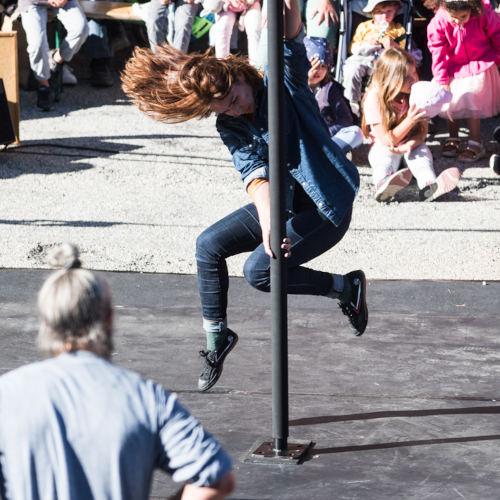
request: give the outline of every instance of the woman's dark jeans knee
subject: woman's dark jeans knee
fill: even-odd
[[[208,228],[197,239],[196,255],[198,270],[198,281],[203,317],[210,320],[221,320],[226,317],[228,282],[226,258],[244,252],[252,252],[244,266],[244,276],[252,286],[262,291],[270,291],[270,258],[265,253],[256,208],[252,203],[237,210]],[[287,221],[286,232],[291,241],[291,257],[287,259],[288,275],[288,293],[296,294],[325,295],[330,292],[333,284],[331,273],[317,271],[301,266],[305,263],[327,251],[340,241],[349,227],[351,216],[351,210],[347,213],[339,227],[335,226],[314,207],[296,214]]]

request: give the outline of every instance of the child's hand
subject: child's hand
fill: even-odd
[[[316,70],[320,67],[322,63],[321,62],[317,57],[312,57],[310,60],[311,66],[311,70],[315,71]]]
[[[52,7],[57,8],[61,8],[65,6],[67,2],[67,0],[48,0],[48,2]]]
[[[328,28],[331,20],[334,25],[339,22],[338,15],[334,7],[334,2],[331,0],[321,0],[316,7],[312,14],[311,19],[318,15],[318,20],[317,24],[320,25],[324,21]]]
[[[391,47],[398,47],[399,45],[391,38],[387,36],[385,36],[379,40],[379,43],[381,43],[385,50]]]
[[[413,122],[417,122],[420,120],[425,119],[425,117],[426,111],[418,108],[415,104],[411,104],[411,105],[408,111],[407,118],[409,121]]]
[[[450,85],[448,84],[444,85],[441,86],[447,91],[450,91]]]
[[[413,148],[413,146],[409,141],[404,143],[397,146],[391,147],[390,150],[391,152],[399,154],[405,154],[411,152]]]

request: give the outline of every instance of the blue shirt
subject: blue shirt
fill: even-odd
[[[148,498],[153,470],[158,468],[170,473],[175,481],[192,483],[197,486],[209,486],[220,480],[231,469],[231,460],[221,447],[179,403],[175,394],[170,394],[159,385],[143,379],[137,374],[122,369],[100,357],[85,351],[79,351],[22,367],[0,377],[0,498],[20,500],[55,499],[61,500],[118,499],[140,500]]]
[[[285,124],[286,128],[286,186],[285,203],[287,211],[292,212],[295,187],[297,181],[325,216],[338,226],[351,207],[359,186],[359,174],[356,168],[333,141],[322,118],[315,98],[308,85],[307,75],[310,66],[303,43],[303,31],[296,39],[284,41]],[[231,153],[234,165],[240,173],[245,187],[256,178],[268,178],[268,104],[267,91],[268,79],[266,70],[262,87],[255,92],[255,109],[252,123],[247,116],[232,117],[224,114],[218,115],[216,124],[219,134]]]

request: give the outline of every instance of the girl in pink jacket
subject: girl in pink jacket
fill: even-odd
[[[453,98],[449,105],[443,108],[441,116],[448,119],[449,138],[444,143],[442,154],[447,157],[455,157],[464,162],[472,163],[485,155],[485,150],[481,142],[480,127],[480,119],[497,115],[500,111],[500,78],[497,66],[500,62],[500,16],[480,0],[440,0],[440,7],[428,26],[427,32],[429,49],[432,55],[432,69],[434,80],[453,93]],[[466,118],[470,136],[465,146],[461,149],[458,135],[461,118]]]

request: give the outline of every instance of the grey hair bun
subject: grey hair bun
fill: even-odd
[[[62,268],[67,270],[79,268],[81,267],[81,262],[79,258],[79,251],[77,247],[73,244],[65,243],[55,248],[48,254],[47,262],[51,267],[56,268]]]

